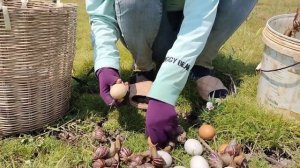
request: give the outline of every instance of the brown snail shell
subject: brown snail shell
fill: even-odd
[[[130,165],[143,165],[141,164],[145,163],[145,158],[144,160],[145,157],[141,155],[131,155],[129,158],[130,162],[131,161]]]
[[[221,154],[220,157],[223,162],[224,165],[222,166],[229,166],[233,161],[233,156],[229,155],[231,154],[226,153],[225,154]]]
[[[127,159],[131,154],[132,156],[132,151],[128,148],[124,147],[122,147],[119,152],[120,159],[123,160],[127,160]]]
[[[101,128],[97,127],[94,131],[92,135],[94,139],[99,141],[100,142],[106,142],[107,140],[106,134],[104,130]]]
[[[149,163],[147,163],[143,164],[135,167],[138,168],[155,168],[155,166]]]
[[[220,154],[213,152],[215,153],[211,153],[209,157],[209,163],[212,168],[223,168],[223,162],[219,155]]]
[[[236,140],[232,140],[229,144],[225,149],[225,153],[227,153],[232,156],[237,156],[239,153],[241,149],[241,146],[237,144]]]
[[[115,167],[116,166],[119,164],[117,160],[113,157],[113,158],[106,159],[105,162],[105,166]]]
[[[109,148],[108,148],[104,146],[101,146],[97,148],[93,156],[93,160],[102,159],[106,159],[108,157],[109,153]]]
[[[104,168],[105,166],[105,161],[101,159],[98,159],[94,161],[92,165],[92,168]]]
[[[155,158],[153,158],[152,163],[155,167],[159,168],[163,168],[165,166],[163,165],[167,165],[166,164],[163,158],[159,157]]]

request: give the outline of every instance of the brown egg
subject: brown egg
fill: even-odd
[[[215,135],[215,128],[208,124],[204,124],[199,128],[198,132],[200,137],[201,138],[205,140],[209,140],[213,139],[213,138]]]
[[[223,154],[225,153],[225,150],[228,145],[229,144],[221,144],[219,148],[218,149],[218,153]]]
[[[115,85],[111,86],[110,91],[110,95],[116,100],[120,100],[124,98],[127,93],[128,90],[125,84],[123,83],[119,83],[121,84],[113,84]]]

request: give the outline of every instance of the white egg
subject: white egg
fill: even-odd
[[[203,147],[199,141],[195,139],[189,139],[185,142],[184,147],[186,152],[191,155],[201,155],[203,151]]]
[[[175,168],[186,168],[183,166],[174,166],[176,167],[172,167]]]
[[[201,156],[193,156],[190,162],[190,168],[209,168],[209,165],[206,159]]]
[[[157,150],[158,155],[162,157],[166,163],[167,164],[163,167],[167,168],[171,167],[172,163],[172,158],[170,154],[162,150],[158,151]]]

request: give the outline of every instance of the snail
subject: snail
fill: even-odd
[[[231,141],[225,149],[224,152],[230,154],[232,156],[238,156],[242,150],[241,147],[241,145],[236,142],[237,141],[233,139],[232,141],[231,139]]]
[[[241,167],[246,167],[247,163],[246,157],[245,157],[243,153],[239,155],[234,158],[234,160],[235,164]]]
[[[114,168],[118,167],[119,163],[119,158],[118,154],[114,154],[116,155],[112,157],[104,160],[100,160],[103,162],[104,162],[105,167],[109,167]]]
[[[163,168],[166,164],[166,162],[164,160],[158,153],[155,144],[154,146],[149,136],[148,141],[148,142],[151,154],[152,162],[151,162],[155,167],[159,168]]]
[[[116,152],[117,154],[116,143],[110,140],[110,144],[111,144],[109,151],[109,157],[111,157],[115,156]]]
[[[133,167],[136,166],[141,165],[145,163],[145,157],[141,155],[137,154],[138,155],[134,155],[134,154],[130,156],[128,160],[130,161],[129,164],[129,166]]]
[[[104,146],[101,146],[97,148],[93,156],[93,160],[104,159],[106,159],[108,157],[110,149],[109,151],[109,148],[108,148]]]
[[[155,166],[149,163],[145,163],[145,164],[140,165],[135,168],[155,168]]]
[[[93,168],[104,168],[105,166],[105,161],[101,159],[98,159],[94,161],[92,165]]]
[[[209,163],[212,168],[223,168],[223,162],[220,157],[218,153],[213,152],[213,154],[212,152],[209,156]]]
[[[176,141],[181,144],[184,144],[186,142],[187,138],[186,132],[184,130],[182,126],[179,126],[177,131],[178,133],[178,137],[177,135]]]
[[[132,151],[128,148],[124,147],[122,147],[119,152],[120,159],[123,161],[127,162],[128,158],[132,155]]]
[[[229,166],[233,161],[233,156],[229,155],[231,154],[225,153],[223,154],[221,154],[220,157],[223,162],[224,167],[225,166]]]
[[[122,139],[120,135],[117,135],[116,137],[115,146],[117,151],[120,151],[122,144]]]
[[[92,135],[94,139],[99,141],[101,143],[102,142],[106,142],[107,140],[106,134],[104,130],[100,127],[97,126],[93,133],[92,134]]]
[[[229,144],[221,144],[219,148],[218,149],[218,153],[223,154],[225,153],[225,150],[228,145]]]
[[[172,163],[172,158],[170,154],[169,153],[162,150],[158,151],[157,152],[158,154],[162,159],[163,157],[164,163],[166,165],[162,166],[166,168],[171,167]]]

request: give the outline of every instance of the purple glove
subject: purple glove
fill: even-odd
[[[116,103],[112,97],[111,98],[110,91],[110,87],[116,83],[119,78],[120,80],[120,76],[117,70],[112,68],[102,68],[97,71],[97,75],[99,83],[99,85],[100,95],[104,102],[108,105],[116,105]]]
[[[150,138],[153,144],[157,144],[159,146],[157,147],[162,147],[166,146],[169,141],[175,136],[176,136],[178,125],[177,115],[174,106],[154,99],[150,99],[146,115],[146,133]]]

